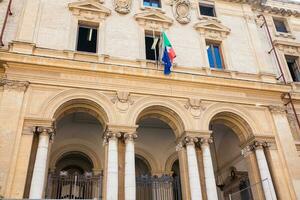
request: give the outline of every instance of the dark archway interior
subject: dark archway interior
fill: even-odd
[[[56,171],[59,172],[63,171],[67,171],[69,175],[75,174],[75,173],[79,174],[83,174],[86,172],[92,172],[93,167],[93,163],[92,162],[88,157],[88,156],[80,152],[71,152],[64,155],[61,159],[60,158],[56,164]]]
[[[136,175],[137,177],[145,175],[151,175],[151,170],[149,165],[147,161],[139,156],[135,156],[135,167]]]

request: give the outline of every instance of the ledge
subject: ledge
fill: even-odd
[[[76,70],[81,70],[128,75],[140,76],[143,77],[156,78],[160,80],[165,80],[184,81],[192,83],[198,83],[216,85],[240,88],[254,89],[281,92],[289,92],[291,88],[289,85],[283,85],[276,82],[275,75],[266,73],[256,74],[225,70],[217,70],[206,67],[197,67],[175,66],[171,75],[167,76],[163,75],[163,66],[159,65],[158,68],[155,62],[144,60],[131,60],[112,57],[112,56],[66,50],[56,50],[36,47],[30,43],[18,42],[15,41],[9,45],[9,51],[2,49],[0,51],[0,60],[5,63],[17,63],[42,66],[55,67]]]

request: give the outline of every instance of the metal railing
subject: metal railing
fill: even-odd
[[[271,190],[268,179],[265,179],[261,181],[237,191],[230,194],[229,195],[229,200],[253,200],[255,199],[252,194],[252,191],[257,189],[258,186],[261,187],[259,186],[263,187],[263,185],[267,186],[271,193]]]
[[[136,199],[139,200],[182,200],[180,181],[179,177],[166,176],[166,175],[160,177],[154,176],[150,176],[144,175],[146,176],[137,177],[136,180]]]
[[[50,173],[48,179],[47,189],[46,194],[46,198],[57,199],[102,199],[102,187],[103,175],[92,175],[92,173],[86,173],[83,175],[75,174],[69,175],[65,173],[56,174]]]

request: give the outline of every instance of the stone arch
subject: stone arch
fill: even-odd
[[[136,147],[135,148],[135,154],[141,157],[147,161],[150,166],[151,172],[151,173],[155,172],[160,171],[158,163],[154,156],[150,153],[140,148]]]
[[[178,152],[174,152],[174,153],[170,155],[166,161],[165,166],[165,170],[166,172],[170,172],[172,171],[172,167],[174,163],[178,158]]]
[[[55,164],[65,155],[70,152],[80,152],[88,156],[91,161],[92,161],[94,169],[93,167],[94,172],[95,171],[100,171],[102,168],[102,163],[97,154],[93,149],[88,147],[88,146],[81,144],[68,144],[57,149],[56,151],[51,154],[50,162],[49,163],[49,167],[51,170],[55,169]]]
[[[149,117],[152,118],[156,118],[161,120],[169,125],[173,130],[176,136],[176,137],[180,137],[182,133],[186,130],[191,129],[192,125],[191,124],[192,119],[189,119],[190,117],[182,105],[175,101],[171,99],[163,98],[151,98],[147,97],[139,100],[135,105],[130,111],[129,119],[132,126],[136,125],[138,121]]]
[[[104,125],[108,123],[114,123],[116,115],[114,109],[112,102],[104,95],[98,92],[91,90],[72,89],[63,91],[47,100],[47,103],[44,104],[41,109],[42,117],[48,119],[55,119],[65,112],[69,110],[77,108],[84,109],[92,111],[93,112],[89,112],[98,119]]]
[[[203,114],[202,117],[203,121],[202,122],[202,127],[201,125],[202,130],[209,130],[211,122],[215,122],[217,123],[219,122],[227,126],[233,130],[238,137],[241,143],[245,142],[249,139],[256,133],[260,133],[259,127],[257,126],[258,122],[254,119],[248,111],[240,106],[218,103],[209,106]]]

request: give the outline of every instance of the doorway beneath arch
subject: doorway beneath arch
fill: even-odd
[[[136,141],[137,152],[135,160],[136,174],[136,188],[137,200],[181,200],[182,198],[181,191],[179,163],[177,159],[166,166],[166,164],[176,151],[176,136],[172,128],[165,122],[168,120],[162,120],[152,115],[147,115],[138,121],[139,126],[138,131],[138,137]]]
[[[247,161],[241,153],[241,144],[240,139],[235,131],[230,124],[225,121],[221,120],[215,120],[210,123],[210,128],[213,132],[212,136],[214,140],[210,147],[211,148],[213,164],[214,169],[218,194],[218,199],[223,200],[229,200],[233,199],[244,200],[253,200],[253,193],[250,182],[249,173],[249,167]],[[235,124],[234,128],[238,127]]]
[[[70,109],[58,116],[56,123],[57,128],[54,142],[51,147],[50,157],[48,178],[46,190],[46,198],[57,199],[94,199],[92,198],[102,199],[103,174],[101,164],[104,157],[104,151],[102,141],[103,126],[97,116],[92,110],[77,108]]]

